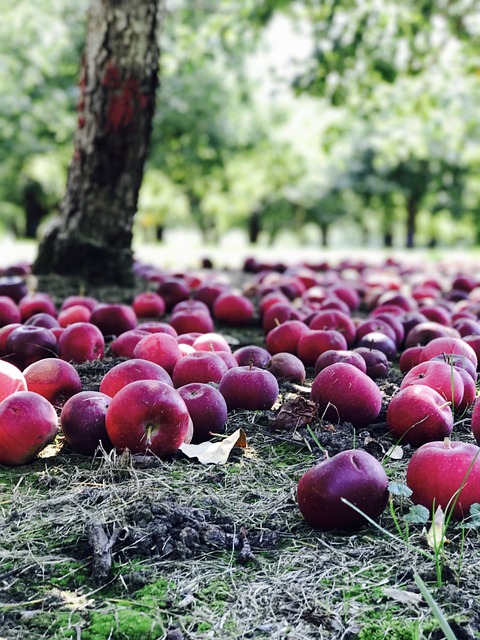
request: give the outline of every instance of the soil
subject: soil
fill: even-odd
[[[202,465],[178,453],[169,460],[100,451],[91,459],[72,452],[60,434],[32,465],[0,469],[0,495],[2,542],[0,569],[0,638],[155,639],[182,640],[208,638],[336,638],[372,640],[379,638],[443,638],[443,634],[414,577],[421,576],[444,613],[457,639],[480,637],[480,556],[477,531],[452,524],[448,531],[449,543],[436,564],[425,541],[424,524],[407,526],[403,518],[411,506],[408,499],[396,494],[376,527],[368,525],[353,533],[318,533],[302,520],[295,503],[297,479],[316,462],[350,448],[364,449],[383,462],[392,481],[402,485],[411,449],[405,445],[398,456],[389,457],[393,444],[384,419],[389,400],[397,391],[402,377],[394,362],[386,379],[376,380],[383,397],[382,411],[375,422],[356,432],[350,423],[334,424],[320,419],[309,396],[314,370],[308,369],[305,384],[281,383],[279,402],[269,411],[235,411],[228,416],[227,433],[241,427],[247,433],[247,449],[234,448],[226,465]],[[58,305],[68,295],[83,292],[104,301],[131,303],[135,293],[148,287],[141,280],[131,289],[112,287],[86,290],[79,280],[50,277],[29,283],[38,290],[48,292]],[[107,349],[105,359],[77,366],[84,390],[97,390],[106,371],[123,359],[113,358]],[[263,344],[264,335],[258,326],[241,329],[217,327],[236,346]],[[472,441],[468,413],[456,426],[456,438]],[[229,272],[222,275],[245,287],[245,273]]]

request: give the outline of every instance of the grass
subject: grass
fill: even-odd
[[[478,597],[480,562],[477,532],[468,531],[462,552],[456,543],[444,553],[452,568],[461,558],[460,587],[447,575],[441,589],[434,588],[435,572],[430,561],[369,526],[350,535],[316,533],[303,522],[295,503],[296,481],[322,454],[312,439],[310,450],[304,444],[273,435],[262,425],[263,415],[239,412],[231,416],[229,430],[244,426],[250,444],[245,454],[235,450],[231,461],[222,467],[204,466],[180,457],[149,469],[114,455],[92,461],[57,450],[28,467],[1,470],[3,496],[0,607],[2,615],[0,629],[1,638],[66,638],[147,640],[166,637],[168,629],[175,626],[183,638],[303,638],[364,638],[439,638],[439,624],[423,598],[404,604],[401,594],[419,593],[413,575],[420,573],[449,621],[478,631],[479,608],[467,609]],[[93,514],[100,516],[110,532],[117,526],[137,526],[138,522],[129,520],[133,509],[140,522],[140,505],[166,503],[207,510],[212,518],[229,518],[236,533],[243,527],[252,539],[275,531],[277,542],[254,549],[254,559],[242,566],[233,547],[218,550],[202,547],[188,557],[131,555],[116,548],[111,579],[104,585],[96,585],[91,578],[91,552],[86,534],[86,523]],[[381,526],[395,535],[395,522],[387,510],[380,519]],[[424,546],[420,528],[410,525],[411,545]]]

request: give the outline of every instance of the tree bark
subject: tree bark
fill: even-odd
[[[60,213],[41,241],[34,269],[35,273],[75,274],[94,282],[112,282],[127,284],[133,277],[132,228],[151,132],[158,78],[159,47],[158,42],[159,0],[92,0],[89,12],[85,51],[81,66],[77,129],[74,140],[74,151],[69,170],[66,193]]]

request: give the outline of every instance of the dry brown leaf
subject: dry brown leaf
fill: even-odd
[[[218,442],[207,441],[196,445],[188,444],[182,444],[179,448],[188,458],[196,458],[203,464],[225,464],[229,457],[231,450],[235,447],[240,447],[245,448],[247,443],[246,439],[246,435],[243,429],[237,429],[235,432]]]

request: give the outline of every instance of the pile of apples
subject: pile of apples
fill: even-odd
[[[260,264],[252,258],[243,264],[250,281],[239,290],[221,276],[207,270],[197,273],[171,273],[137,263],[136,272],[145,282],[145,291],[136,295],[131,304],[105,303],[88,296],[68,296],[58,310],[48,293],[27,291],[24,274],[0,276],[0,463],[15,465],[29,463],[58,433],[58,424],[72,450],[91,456],[99,446],[169,457],[185,442],[198,443],[224,431],[229,413],[237,409],[270,410],[279,401],[279,382],[308,383],[320,418],[335,423],[350,422],[354,428],[364,428],[378,419],[385,399],[376,381],[384,379],[395,365],[404,376],[399,390],[390,401],[385,417],[393,442],[416,447],[406,476],[415,502],[431,507],[433,500],[444,507],[464,483],[455,505],[454,517],[463,517],[474,502],[480,502],[480,449],[477,444],[446,440],[453,433],[455,418],[472,409],[472,438],[480,444],[480,402],[476,404],[476,386],[480,344],[480,282],[471,271],[439,266],[434,273],[392,261],[376,266],[346,261],[334,266],[325,264],[295,266]],[[351,450],[330,458],[307,472],[298,484],[298,505],[307,522],[320,529],[342,529],[361,525],[362,517],[341,500],[345,498],[371,517],[378,517],[388,502],[388,480],[382,465],[365,451]],[[107,356],[125,358],[105,375],[97,391],[84,391],[75,365]],[[264,346],[249,344],[233,350],[223,330],[259,325],[265,333]]]

